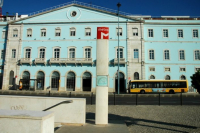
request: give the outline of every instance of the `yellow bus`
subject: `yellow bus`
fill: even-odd
[[[170,93],[172,94],[178,92],[188,92],[188,81],[186,80],[130,80],[129,83],[128,87],[129,93],[139,93],[143,94],[146,93],[157,92]]]

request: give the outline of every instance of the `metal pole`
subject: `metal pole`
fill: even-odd
[[[138,94],[136,92],[136,106],[137,104],[137,96]]]
[[[117,73],[118,77],[118,95],[120,92],[119,93],[120,88],[119,75],[119,61],[120,55],[119,54],[120,54],[119,50],[120,52],[119,47],[119,7],[122,5],[119,3],[117,4],[118,8],[118,57],[117,56],[118,60],[118,75]]]
[[[91,94],[91,106],[92,104],[93,92]]]
[[[159,107],[160,105],[160,92],[159,94]]]

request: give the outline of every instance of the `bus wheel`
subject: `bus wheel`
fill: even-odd
[[[140,91],[141,94],[145,94],[145,91],[143,90]]]
[[[170,90],[169,92],[170,94],[174,94],[174,90]]]

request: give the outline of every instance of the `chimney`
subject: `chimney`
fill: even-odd
[[[16,17],[15,20],[18,20],[18,13],[16,13]]]

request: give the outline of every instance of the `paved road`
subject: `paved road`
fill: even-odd
[[[113,95],[115,94],[111,93],[109,95],[109,105],[160,105],[185,105],[200,105],[200,94],[194,93],[183,93],[181,99],[181,93],[171,94],[160,94],[160,97],[159,94],[119,94]],[[82,98],[86,98],[86,104],[90,105],[91,104],[95,104],[95,94],[89,92],[85,93],[69,92],[59,92],[53,91],[55,92],[50,92],[50,96],[53,97],[67,97]],[[15,95],[34,96],[45,96],[43,97],[49,96],[49,92],[44,92],[24,91],[0,91],[0,95]],[[160,98],[160,103],[159,101]]]

